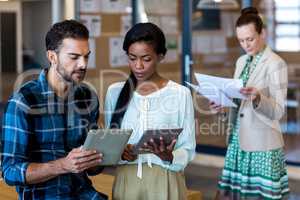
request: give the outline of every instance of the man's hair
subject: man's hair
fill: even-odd
[[[60,46],[65,38],[80,39],[84,39],[88,40],[89,36],[89,32],[87,28],[82,24],[79,22],[75,20],[63,20],[65,21],[59,22],[54,24],[47,33],[46,36],[45,40],[46,44],[46,50],[58,50]]]

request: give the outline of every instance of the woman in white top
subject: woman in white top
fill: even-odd
[[[121,165],[118,166],[113,190],[113,199],[132,200],[154,199],[157,200],[179,200],[186,199],[186,189],[183,171],[189,161],[193,159],[195,152],[195,131],[194,112],[192,98],[189,90],[178,84],[159,75],[157,71],[157,66],[164,57],[167,50],[165,46],[165,37],[162,31],[155,25],[151,23],[140,23],[133,26],[127,33],[123,45],[123,49],[127,53],[129,66],[131,70],[131,74],[125,83],[123,82],[112,84],[108,89],[105,102],[105,119],[106,127],[112,128],[133,129],[133,133],[130,138],[127,146],[122,155]],[[153,153],[134,155],[132,148],[141,138],[145,130],[154,129],[165,129],[167,128],[184,128],[178,138],[173,140],[170,145],[165,145],[162,139],[159,145],[150,141],[145,146]]]

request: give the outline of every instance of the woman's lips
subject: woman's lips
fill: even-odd
[[[135,73],[136,77],[140,78],[144,77],[144,74],[142,73]]]

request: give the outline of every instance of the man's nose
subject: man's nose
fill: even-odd
[[[81,69],[86,69],[87,68],[88,60],[89,59],[83,57],[79,59],[78,63],[78,67]]]

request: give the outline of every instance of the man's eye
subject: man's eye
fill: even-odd
[[[74,60],[78,59],[78,56],[70,56],[71,59]]]

